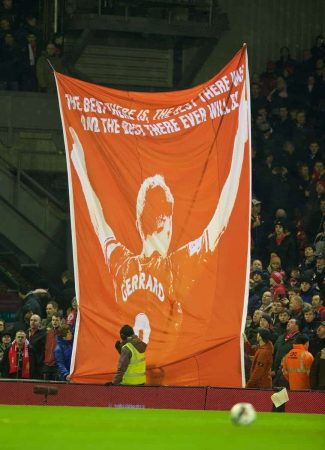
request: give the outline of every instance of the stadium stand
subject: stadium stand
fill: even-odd
[[[325,163],[324,159],[325,133],[325,38],[318,34],[312,47],[304,51],[300,59],[293,58],[288,47],[281,47],[277,61],[268,60],[264,72],[252,75],[251,86],[252,130],[252,180],[253,190],[251,228],[251,247],[252,265],[246,325],[246,363],[247,380],[257,346],[256,337],[259,327],[269,328],[276,351],[284,348],[283,341],[295,340],[295,333],[285,326],[291,318],[298,318],[299,330],[308,330],[311,352],[319,360],[319,353],[325,346],[325,309],[323,305],[325,293]],[[65,58],[64,36],[60,34],[49,36],[48,29],[37,24],[34,2],[29,2],[27,10],[20,1],[17,8],[13,2],[3,1],[0,11],[0,90],[54,93],[54,80],[46,58],[60,71],[68,70]],[[0,244],[0,317],[6,321],[6,330],[14,333],[17,329],[18,316],[24,303],[31,299],[43,306],[42,320],[44,317],[44,301],[52,298],[64,305],[62,314],[65,319],[71,313],[73,294],[66,305],[64,301],[64,287],[57,279],[44,282],[48,275],[33,258],[28,258],[1,237]],[[201,7],[194,3],[189,6],[184,2],[177,2],[177,7],[171,2],[145,2],[142,15],[172,21],[190,21],[195,17],[200,23],[212,23],[216,11],[209,9],[210,2],[201,2]],[[57,179],[30,170],[30,174],[46,189],[63,199],[58,206],[64,216],[68,198],[65,175]],[[164,49],[157,53],[150,49],[147,53],[156,57],[161,67],[157,80],[151,80],[151,88],[163,85],[170,89],[175,81],[168,65],[169,52]],[[136,2],[106,2],[105,15],[135,15]],[[114,55],[114,49],[107,53],[103,47],[94,45],[87,48],[79,62],[79,69],[88,66],[95,56]],[[262,299],[265,292],[269,292],[268,313],[256,321],[256,310],[264,311],[266,303]],[[89,74],[104,83],[105,72],[94,66]],[[90,13],[97,2],[84,2],[84,12]],[[280,373],[273,373],[274,384],[285,382]],[[308,307],[313,311],[312,327],[308,318]],[[139,81],[143,74],[139,72],[137,82],[146,84],[146,80]],[[12,168],[6,167],[8,177],[13,175]],[[287,313],[284,321],[280,318],[283,312]],[[18,291],[25,297],[19,301]],[[68,10],[69,21],[73,11]],[[195,7],[200,9],[200,14],[196,14]],[[126,66],[123,73],[130,70]],[[290,344],[284,350],[291,349]]]

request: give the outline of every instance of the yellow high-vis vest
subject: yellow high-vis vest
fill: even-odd
[[[146,366],[145,353],[138,352],[136,348],[131,343],[127,343],[121,348],[127,347],[131,351],[132,355],[129,365],[122,379],[121,385],[138,385],[145,384],[146,380]]]

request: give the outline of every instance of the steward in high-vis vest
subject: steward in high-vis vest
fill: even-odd
[[[284,376],[288,381],[290,390],[310,389],[310,380],[309,375],[312,364],[314,359],[312,354],[308,352],[309,340],[308,336],[302,334],[297,338],[296,342],[293,346],[292,350],[286,354],[282,361],[282,371]]]
[[[112,382],[113,385],[144,385],[146,382],[146,364],[145,353],[147,345],[136,336],[132,327],[128,325],[124,325],[120,330],[121,342],[117,341],[115,345],[120,354],[120,359],[119,357],[117,372]]]

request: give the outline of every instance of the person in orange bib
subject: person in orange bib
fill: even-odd
[[[282,371],[284,376],[288,381],[290,390],[301,390],[310,389],[310,382],[309,377],[310,369],[314,359],[313,355],[308,351],[309,343],[309,339],[307,335],[302,334],[297,337],[295,344],[293,344],[293,348],[285,355],[282,361]]]

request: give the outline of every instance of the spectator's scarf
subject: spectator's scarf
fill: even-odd
[[[286,334],[285,338],[285,342],[286,341],[292,338],[292,337],[298,333],[300,332],[298,331],[294,331],[294,332]]]
[[[283,241],[286,236],[286,234],[285,233],[281,233],[281,234],[276,236],[276,242],[277,246],[281,245]]]
[[[25,341],[22,351],[22,378],[29,378],[30,376],[30,367],[29,360],[28,345]],[[9,351],[9,373],[12,374],[17,372],[17,345],[15,340],[14,340]]]

